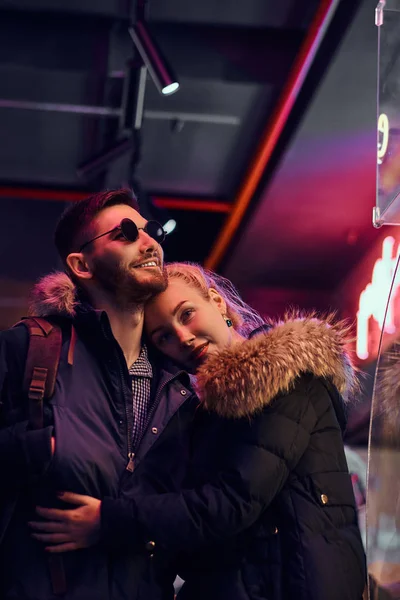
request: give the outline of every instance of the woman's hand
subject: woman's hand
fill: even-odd
[[[45,550],[51,553],[60,553],[90,547],[100,539],[100,517],[101,501],[91,497],[68,492],[59,494],[59,498],[68,503],[78,505],[78,508],[70,509],[53,509],[37,507],[36,511],[44,520],[37,522],[29,522],[30,527],[35,530],[32,537],[47,544]]]

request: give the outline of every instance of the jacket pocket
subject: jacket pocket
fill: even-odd
[[[319,505],[328,507],[341,506],[347,506],[355,508],[355,500],[350,474],[343,472],[325,472],[314,474],[310,476],[312,489],[313,494]]]

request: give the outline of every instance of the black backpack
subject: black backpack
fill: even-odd
[[[28,399],[29,425],[31,429],[39,429],[44,426],[43,403],[53,396],[61,352],[62,342],[62,331],[60,326],[44,318],[38,317],[26,317],[15,326],[23,324],[28,329],[29,337],[29,344],[24,373],[23,390]],[[66,591],[66,581],[63,560],[61,555],[53,554],[48,557],[49,568],[53,592],[56,595],[64,595]],[[76,340],[76,332],[73,326],[71,332],[71,339],[68,354],[68,364],[73,365],[73,357]]]

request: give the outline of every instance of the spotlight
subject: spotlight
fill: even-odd
[[[131,26],[128,31],[144,63],[147,67],[156,86],[163,95],[171,95],[179,89],[179,83],[176,78],[161,51],[152,37],[148,29],[143,21],[139,21]]]
[[[175,229],[177,225],[176,221],[174,219],[170,219],[163,225],[163,229],[166,235],[168,235],[172,233]]]

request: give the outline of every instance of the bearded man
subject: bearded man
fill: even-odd
[[[191,389],[188,375],[151,357],[142,337],[144,303],[166,287],[161,245],[165,234],[160,224],[144,219],[132,194],[126,189],[97,194],[70,206],[62,216],[55,233],[55,242],[66,272],[44,277],[33,290],[33,314],[46,319],[62,330],[62,344],[54,394],[43,408],[43,427],[33,429],[27,413],[27,399],[22,387],[30,338],[27,329],[22,324],[0,334],[0,469],[3,484],[0,493],[0,597],[4,600],[48,600],[60,597],[70,600],[168,600],[173,597],[174,559],[160,551],[151,540],[114,539],[112,522],[103,521],[100,540],[88,538],[87,547],[55,557],[50,556],[44,541],[34,538],[30,524],[39,518],[35,506],[70,509],[57,495],[61,489],[101,500],[105,497],[137,497],[146,493],[178,490],[186,468],[187,458],[183,449],[189,447],[190,428],[198,401]]]

